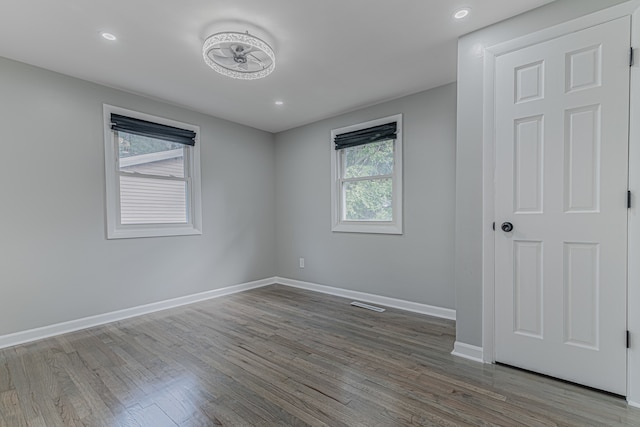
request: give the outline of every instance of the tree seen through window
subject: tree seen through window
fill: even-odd
[[[393,198],[392,189],[393,157],[393,139],[374,143],[343,149],[343,190],[345,206],[344,214],[347,221],[392,221],[393,217],[392,202]]]

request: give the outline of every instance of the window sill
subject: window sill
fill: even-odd
[[[387,234],[402,235],[403,233],[402,226],[394,223],[364,223],[342,222],[334,225],[333,224],[332,231],[335,232],[364,233],[375,234]]]
[[[202,235],[202,231],[198,228],[193,227],[192,225],[176,226],[161,226],[153,225],[151,226],[126,226],[108,230],[107,235],[107,239],[121,239],[134,238],[157,237],[183,236],[192,235]]]

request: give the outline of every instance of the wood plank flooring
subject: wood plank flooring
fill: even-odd
[[[378,313],[349,306],[350,300],[275,285],[15,347],[0,350],[0,426],[304,426],[411,426],[640,426],[640,410],[630,408],[619,398],[506,367],[470,362],[450,355],[456,331],[453,322],[391,309]]]

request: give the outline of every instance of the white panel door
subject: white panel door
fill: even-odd
[[[626,395],[626,317],[627,211],[629,72],[630,20],[626,17],[500,56],[496,58],[496,164],[495,176],[496,224],[495,353],[497,361],[619,394]],[[513,231],[502,231],[502,223],[512,223]]]

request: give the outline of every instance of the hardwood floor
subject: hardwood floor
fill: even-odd
[[[482,365],[449,355],[454,341],[454,322],[389,309],[382,314],[349,306],[350,300],[275,285],[15,347],[0,350],[0,426],[199,426],[222,425],[238,426],[271,425],[386,426],[417,425],[456,426],[640,426],[640,410],[629,408],[623,399],[502,366]]]

